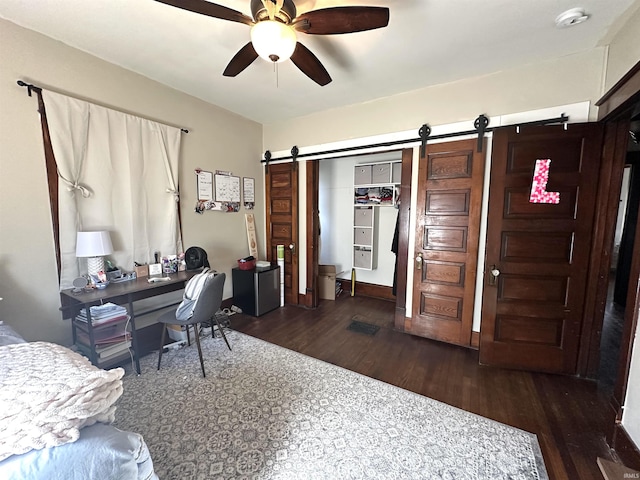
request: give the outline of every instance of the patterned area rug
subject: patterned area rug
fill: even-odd
[[[196,347],[192,345],[163,355],[161,371],[156,370],[157,356],[152,354],[141,359],[142,376],[127,374],[124,380],[124,394],[118,402],[115,426],[141,433],[149,446],[157,473],[161,480],[216,479],[457,479],[548,479],[536,435],[460,410],[442,403],[231,330],[228,335],[233,351],[229,351],[221,338],[208,337],[202,341],[207,377],[202,378]]]

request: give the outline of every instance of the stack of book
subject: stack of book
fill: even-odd
[[[88,321],[86,309],[82,310],[76,317],[76,344],[85,355],[90,356],[92,350],[95,351],[99,362],[103,362],[126,353],[131,345],[131,334],[126,327],[129,317],[126,308],[112,303],[90,307],[91,320],[93,337],[93,347],[90,340],[87,325]]]

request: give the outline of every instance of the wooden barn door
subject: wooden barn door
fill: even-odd
[[[419,164],[418,197],[416,219],[412,319],[405,322],[405,332],[458,345],[469,346],[471,342],[478,250],[482,191],[485,155],[476,151],[477,140],[460,141],[427,145],[425,157],[421,158]]]
[[[594,124],[571,124],[566,131],[560,126],[524,128],[520,134],[512,127],[494,131],[489,206],[486,261],[480,346],[480,362],[484,364],[558,373],[574,374],[576,370],[591,246],[602,138],[602,126]]]
[[[298,304],[299,275],[298,270],[298,173],[293,163],[283,163],[268,166],[265,192],[267,205],[266,214],[267,236],[267,259],[274,264],[277,262],[277,244],[285,245],[285,266],[284,273],[285,283],[284,287],[285,304]]]

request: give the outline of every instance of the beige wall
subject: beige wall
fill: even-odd
[[[207,212],[203,215],[194,215],[195,191],[194,168],[232,170],[235,175],[256,177],[257,217],[259,232],[264,232],[264,211],[260,206],[263,195],[263,176],[258,160],[265,149],[288,151],[294,143],[300,147],[415,129],[426,122],[435,125],[474,119],[478,114],[499,115],[585,101],[595,102],[602,95],[606,46],[560,59],[423,89],[362,104],[348,106],[262,127],[252,122],[8,22],[0,19],[0,174],[4,182],[0,195],[0,298],[0,319],[12,324],[29,339],[46,339],[68,343],[68,323],[59,321],[56,273],[39,123],[35,100],[14,83],[18,78],[121,110],[192,130],[183,140],[182,169],[182,215],[185,246],[200,245],[209,251],[214,268],[229,272],[237,257],[247,255],[243,215]],[[636,63],[622,55],[631,45],[638,50],[637,33],[640,14],[636,13],[612,41],[606,78],[612,80],[625,65]],[[229,281],[224,296],[232,296]],[[259,238],[259,246],[264,250],[264,240]]]
[[[629,16],[615,36],[612,39],[609,45],[605,84],[605,91],[609,90],[625,74],[640,60],[640,1],[633,7],[636,11],[630,11]]]
[[[491,116],[527,111],[586,101],[595,102],[601,95],[602,74],[606,49],[602,47],[563,58],[442,85],[430,87],[370,102],[330,110],[284,122],[264,126],[264,148],[273,152],[290,150],[293,145],[304,147],[345,140],[403,131],[418,130],[422,124],[427,123],[433,126],[475,119],[481,113]],[[595,120],[595,109],[591,115]]]
[[[229,275],[225,289],[225,299],[232,296],[230,273],[236,259],[248,255],[243,209],[238,213],[205,212],[202,216],[194,213],[196,194],[195,168],[229,170],[235,175],[255,178],[257,208],[255,212],[259,233],[264,231],[262,170],[259,163],[262,150],[262,125],[246,119],[108,63],[58,42],[0,19],[0,176],[3,184],[0,190],[0,298],[0,319],[11,325],[28,340],[45,340],[69,345],[71,337],[69,322],[60,320],[57,277],[37,100],[27,96],[26,89],[17,86],[16,81],[20,79],[109,107],[172,125],[188,128],[192,132],[183,136],[180,173],[181,178],[183,237],[185,247],[198,244],[207,250],[212,267]],[[259,238],[259,244],[264,250],[264,239]]]
[[[341,147],[347,146],[348,141],[400,132],[415,131],[414,138],[418,136],[418,130],[425,122],[433,126],[473,121],[481,112],[490,117],[555,107],[562,105],[591,102],[590,119],[596,120],[597,111],[593,104],[601,96],[604,64],[607,48],[600,47],[592,50],[554,60],[488,75],[430,87],[365,103],[347,106],[264,126],[264,147],[273,153],[288,152],[293,145],[303,148],[321,145],[329,149],[326,144],[342,142]],[[306,251],[302,247],[299,251],[300,277],[300,293],[305,292],[305,259]],[[302,182],[300,190],[299,224],[301,232],[305,225],[306,211],[304,207],[305,186]]]

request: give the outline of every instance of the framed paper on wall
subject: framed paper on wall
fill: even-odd
[[[215,190],[215,202],[235,202],[239,203],[241,199],[240,188],[240,177],[228,175],[214,174]]]
[[[214,209],[226,212],[238,212],[240,208],[241,195],[240,188],[240,177],[234,176],[227,173],[221,174],[217,172],[214,176],[214,187],[215,203],[216,205]]]
[[[255,205],[255,183],[254,178],[244,177],[243,180],[243,193],[244,205],[245,209],[250,210],[254,209]]]
[[[208,201],[213,199],[213,176],[212,172],[204,171],[196,171],[197,181],[197,195],[198,201]]]

